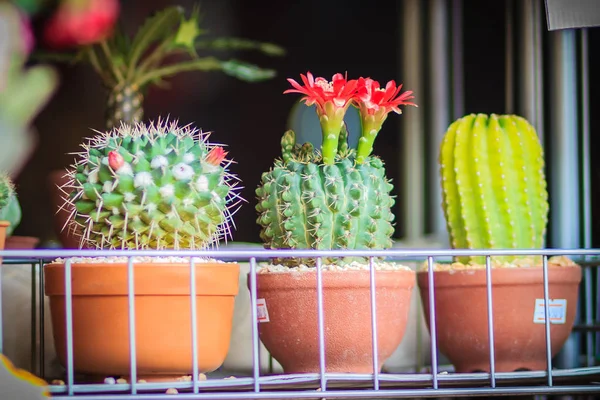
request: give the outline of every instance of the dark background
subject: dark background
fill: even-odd
[[[298,96],[281,94],[288,86],[287,77],[297,78],[308,70],[317,75],[329,77],[334,73],[347,71],[352,76],[368,75],[383,82],[392,79],[404,83],[407,90],[411,89],[410,82],[404,82],[401,72],[401,1],[322,0],[284,1],[205,0],[200,4],[205,16],[203,25],[211,34],[274,42],[287,49],[287,56],[274,58],[251,52],[224,54],[278,70],[278,76],[272,80],[255,84],[245,83],[219,73],[185,72],[170,80],[171,89],[152,89],[145,101],[145,119],[169,115],[213,133],[212,140],[229,145],[229,154],[238,164],[231,168],[244,182],[243,197],[248,200],[236,216],[237,231],[233,233],[236,241],[259,242],[259,227],[255,224],[254,191],[262,172],[268,170],[280,150],[279,143],[291,108]],[[23,210],[23,219],[15,234],[38,237],[45,241],[55,238],[52,221],[54,211],[49,200],[48,172],[66,167],[74,160],[68,153],[78,151],[79,144],[93,133],[90,128],[103,129],[105,94],[95,73],[87,65],[71,66],[60,65],[61,82],[59,90],[35,122],[38,136],[37,149],[16,181]],[[504,113],[504,43],[505,6],[503,1],[464,0],[465,112]],[[399,147],[401,139],[400,115],[387,120],[377,139],[374,152],[386,161],[389,177],[399,186]],[[589,33],[592,150],[597,148],[600,123],[598,90],[600,78],[592,72],[600,69],[600,57],[597,50],[600,40],[600,30],[594,27]],[[141,1],[122,1],[121,17],[133,32],[150,12],[177,3],[191,10],[192,1],[145,0]],[[598,158],[592,156],[595,247],[599,246],[600,228],[598,207],[600,174]],[[398,220],[396,237],[402,237],[404,221]],[[400,208],[403,199],[399,195],[395,211]],[[415,101],[419,103],[421,94],[415,92]]]

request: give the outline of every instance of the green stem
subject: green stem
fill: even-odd
[[[205,71],[216,70],[222,70],[223,66],[221,62],[215,58],[211,57],[207,57],[205,58],[167,66],[149,72],[136,79],[133,83],[138,85],[141,87],[152,80],[166,78],[164,77],[172,76],[185,71],[201,70]]]
[[[107,59],[107,61],[110,66],[117,81],[118,82],[122,82],[124,79],[123,75],[116,65],[115,65],[113,61],[112,54],[109,47],[106,42],[106,40],[101,40],[100,45]]]
[[[339,129],[337,134],[333,131],[323,131],[323,141],[321,149],[322,153],[323,159],[324,164],[330,165],[334,164],[335,156],[337,152],[338,147]]]
[[[368,156],[372,153],[374,142],[387,116],[387,112],[386,114],[380,114],[361,116],[361,123],[362,127],[361,132],[361,136],[358,142],[356,156],[356,160],[357,164],[362,164]]]
[[[166,51],[172,40],[172,38],[168,38],[170,39],[164,41],[159,45],[141,62],[139,67],[136,72],[137,74],[141,74],[145,73],[148,69],[153,67],[159,64],[166,55]]]
[[[321,148],[323,160],[324,163],[330,165],[334,164],[336,155],[338,150],[338,142],[343,123],[343,119],[347,108],[342,108],[336,107],[333,103],[328,101],[324,104],[322,112],[319,116],[323,139]]]
[[[107,86],[111,87],[117,84],[113,80],[109,74],[106,74],[105,70],[101,67],[100,62],[94,50],[93,46],[88,46],[87,50],[89,58],[90,63],[98,75],[100,76]]]

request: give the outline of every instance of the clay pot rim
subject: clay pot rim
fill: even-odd
[[[190,269],[188,263],[134,263],[134,296],[162,296],[179,295],[190,296]],[[88,296],[109,295],[128,296],[127,263],[90,263],[88,264],[72,264],[71,268],[72,276],[72,295],[77,296]],[[239,292],[239,280],[240,266],[236,263],[219,264],[214,263],[195,264],[196,296],[203,296],[236,296]],[[45,285],[45,295],[50,296],[65,296],[65,263],[55,263],[44,265]]]
[[[285,290],[293,287],[295,288],[316,289],[316,283],[317,277],[316,270],[312,271],[295,271],[259,273],[256,275],[260,290]],[[348,289],[359,289],[370,288],[370,272],[366,270],[352,271],[323,271],[322,287],[325,289],[343,288]],[[408,270],[396,270],[394,271],[376,271],[375,276],[375,290],[382,288],[406,289],[411,290],[416,286],[416,275],[414,271]],[[250,279],[248,279],[248,287],[250,287]]]
[[[180,262],[158,262],[134,261],[133,266],[148,268],[156,267],[165,268],[170,268],[185,267],[189,269],[190,265],[190,261]],[[71,262],[72,267],[76,266],[80,268],[84,267],[89,268],[97,267],[108,268],[114,267],[127,268],[128,266],[128,262]],[[236,262],[217,262],[211,261],[209,262],[195,262],[193,267],[201,267],[205,266],[210,267],[216,267],[220,266],[227,267],[239,267],[240,263]],[[44,264],[44,267],[55,268],[66,266],[66,262],[52,262]]]
[[[10,226],[10,222],[6,220],[0,220],[0,227],[6,227]]]
[[[434,284],[436,288],[451,287],[457,288],[462,287],[486,287],[486,268],[479,268],[477,269],[471,268],[469,269],[434,271]],[[535,267],[513,268],[493,268],[491,272],[492,276],[492,286],[528,286],[534,284],[543,284],[543,279],[542,266],[533,266]],[[576,264],[565,266],[553,264],[553,265],[548,264],[548,278],[549,284],[579,285],[583,276],[582,267]],[[425,289],[429,288],[428,271],[418,271],[417,276],[418,286]]]

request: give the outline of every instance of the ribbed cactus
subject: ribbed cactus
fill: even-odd
[[[443,207],[453,248],[484,249],[494,249],[541,248],[544,244],[549,206],[545,180],[543,150],[535,130],[524,118],[513,115],[497,115],[471,114],[451,123],[442,142],[439,157],[443,195]],[[462,257],[457,260],[464,263],[470,262],[484,263],[485,257]],[[515,257],[496,257],[497,261],[512,261]]]
[[[71,223],[75,233],[81,231],[82,245],[100,248],[153,248],[196,249],[216,244],[220,239],[230,233],[231,208],[240,202],[229,203],[239,197],[235,192],[237,182],[230,183],[236,178],[221,165],[226,154],[223,149],[208,142],[208,135],[188,126],[180,127],[176,123],[159,122],[155,124],[123,124],[119,127],[94,137],[88,144],[83,145],[84,150],[69,173],[70,181],[66,186],[69,196],[65,200],[74,206]]]
[[[356,165],[354,151],[348,153],[345,130],[340,134],[338,156],[333,165],[323,164],[320,156],[315,154],[311,144],[296,145],[294,132],[290,130],[284,134],[282,141],[282,160],[276,160],[272,169],[262,175],[261,183],[256,191],[258,201],[256,208],[259,215],[257,222],[262,227],[260,236],[268,249],[382,249],[392,246],[391,237],[394,231],[392,224],[394,216],[391,210],[394,200],[390,193],[393,187],[386,178],[383,162],[378,157],[368,157],[364,163]],[[302,260],[278,260],[290,264],[297,264]],[[353,261],[351,257],[342,261]],[[340,261],[331,259],[325,262]]]

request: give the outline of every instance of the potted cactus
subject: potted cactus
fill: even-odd
[[[471,114],[457,120],[449,126],[441,145],[439,158],[444,211],[452,246],[458,249],[538,249],[544,247],[548,209],[543,150],[535,130],[524,118],[513,115],[497,115]],[[491,257],[496,371],[541,370],[546,368],[546,350],[542,261],[541,257]],[[450,264],[434,263],[434,276],[437,331],[437,341],[440,351],[448,357],[458,372],[490,371],[488,336],[485,257],[459,257]],[[570,334],[575,318],[581,272],[580,267],[566,257],[552,257],[548,261],[552,354],[558,352]],[[428,268],[426,264],[417,279],[429,323]]]
[[[70,217],[70,225],[78,227],[80,244],[99,249],[202,249],[218,245],[219,240],[230,235],[231,218],[240,201],[236,177],[228,171],[223,148],[210,143],[207,133],[200,132],[191,126],[160,120],[156,123],[124,124],[96,136],[84,145],[79,158],[68,172],[69,179],[67,203],[72,204],[75,211]],[[135,282],[135,303],[138,376],[147,379],[192,373],[190,305],[190,257],[167,257],[137,258],[133,259]],[[123,257],[94,257],[72,258],[73,322],[74,368],[78,373],[94,375],[129,375],[127,260]],[[203,372],[213,371],[221,365],[227,352],[233,315],[234,299],[238,291],[239,264],[199,258],[195,260],[197,317],[199,370]],[[65,365],[66,346],[65,315],[65,259],[59,259],[45,266],[45,293],[49,297],[56,350],[61,362]]]
[[[107,92],[105,115],[107,130],[117,126],[120,122],[133,123],[144,121],[144,100],[151,88],[166,88],[171,78],[186,72],[221,72],[233,78],[252,83],[268,80],[275,76],[275,70],[258,66],[238,59],[219,57],[210,53],[254,50],[270,56],[282,56],[286,51],[275,44],[234,37],[211,37],[202,26],[200,8],[196,5],[186,16],[185,8],[178,6],[169,6],[150,15],[131,38],[126,34],[123,26],[118,23],[94,42],[78,46],[74,50],[48,53],[39,52],[38,57],[62,62],[83,63],[90,65],[100,79]],[[64,247],[74,247],[74,239],[68,232],[60,230],[67,220],[71,210],[68,205],[56,214],[55,229]],[[49,32],[66,40],[77,32],[71,31],[73,26],[86,25],[78,19],[86,17],[62,13],[76,20],[78,24],[63,19],[63,27],[55,20]],[[49,178],[54,202],[60,202],[60,188],[68,178],[60,170],[52,172]],[[98,3],[91,9],[105,8],[112,20],[118,10],[115,0]],[[100,20],[89,15],[90,20]]]
[[[316,104],[321,124],[323,141],[319,152],[310,143],[296,144],[294,131],[286,131],[281,141],[282,155],[268,172],[264,173],[256,192],[258,200],[256,207],[264,247],[268,249],[384,249],[392,246],[393,216],[391,210],[394,200],[390,192],[394,188],[387,179],[383,161],[371,153],[374,141],[390,111],[401,113],[399,106],[407,104],[412,92],[400,93],[401,87],[391,81],[382,89],[378,82],[368,78],[348,80],[340,74],[335,74],[331,82],[321,77],[316,78],[310,73],[302,76],[302,85],[289,78],[293,88],[283,93],[303,93],[303,101],[308,105]],[[258,295],[270,318],[259,326],[260,338],[269,352],[283,367],[285,373],[316,372],[320,371],[317,320],[316,264],[314,259],[281,259],[269,264],[261,264],[257,276]],[[326,372],[373,373],[369,259],[344,257],[339,259],[322,258]],[[375,260],[379,363],[379,368],[401,342],[406,326],[411,291],[415,282],[415,273],[406,266]],[[344,115],[349,106],[357,107],[361,112],[362,132],[356,149],[348,147]]]
[[[5,172],[0,175],[0,250],[4,249],[7,236],[9,236],[14,228],[19,223],[21,216],[21,210],[14,189],[14,185],[11,179]]]

